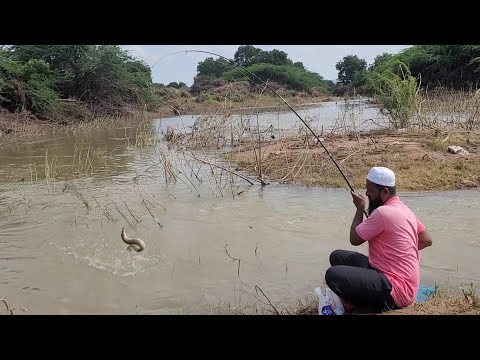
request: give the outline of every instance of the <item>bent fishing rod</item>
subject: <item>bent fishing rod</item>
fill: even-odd
[[[180,53],[186,53],[193,52],[204,53],[216,56],[228,61],[230,65],[237,67],[246,72],[264,84],[268,88],[285,103],[288,107],[302,122],[313,135],[316,139],[318,143],[322,146],[348,185],[351,191],[355,193],[355,191],[345,175],[334,158],[328,150],[320,139],[310,127],[290,104],[267,83],[259,77],[247,69],[240,65],[236,64],[234,60],[212,52],[201,50],[195,50],[186,50],[174,52],[166,55],[159,59],[154,63],[153,62],[152,67],[161,60],[168,56]],[[364,209],[364,213],[368,219],[368,216],[367,212]]]

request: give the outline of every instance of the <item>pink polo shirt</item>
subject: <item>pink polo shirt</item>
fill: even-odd
[[[419,289],[420,276],[419,271],[419,264],[418,235],[426,228],[411,210],[397,197],[393,197],[384,204],[373,211],[371,215],[355,228],[360,237],[368,242],[369,259],[370,265],[384,274],[390,282],[392,286],[391,296],[398,307],[404,307],[410,305],[414,302]]]

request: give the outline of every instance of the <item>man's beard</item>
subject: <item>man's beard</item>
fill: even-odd
[[[380,197],[374,200],[369,199],[368,213],[369,215],[378,207],[383,205],[381,198]]]

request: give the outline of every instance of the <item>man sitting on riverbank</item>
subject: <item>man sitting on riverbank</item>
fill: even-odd
[[[357,210],[351,226],[350,235],[350,243],[355,246],[368,242],[368,257],[357,252],[342,250],[333,251],[330,256],[331,267],[326,272],[325,279],[328,286],[342,301],[347,312],[356,307],[366,308],[376,311],[382,311],[409,306],[414,302],[420,285],[419,262],[419,250],[432,245],[431,234],[411,210],[396,196],[395,175],[393,171],[384,167],[373,167],[369,172],[366,179],[366,195],[369,199],[368,218],[364,220],[364,211],[366,207],[366,198],[353,192],[351,194]]]

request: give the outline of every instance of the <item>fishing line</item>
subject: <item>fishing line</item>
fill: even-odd
[[[237,67],[243,70],[261,82],[267,87],[287,105],[302,122],[313,135],[317,141],[324,149],[348,185],[351,191],[355,193],[355,191],[345,175],[334,158],[328,150],[320,139],[310,127],[288,102],[269,85],[255,74],[251,72],[247,69],[240,65],[235,64],[234,60],[212,52],[201,50],[195,50],[186,50],[173,52],[166,55],[159,59],[154,63],[152,64],[152,68],[156,64],[161,60],[169,56],[176,54],[193,52],[204,53],[212,55],[217,56],[228,61],[230,65]],[[364,209],[364,213],[368,219],[368,216],[367,212]]]

